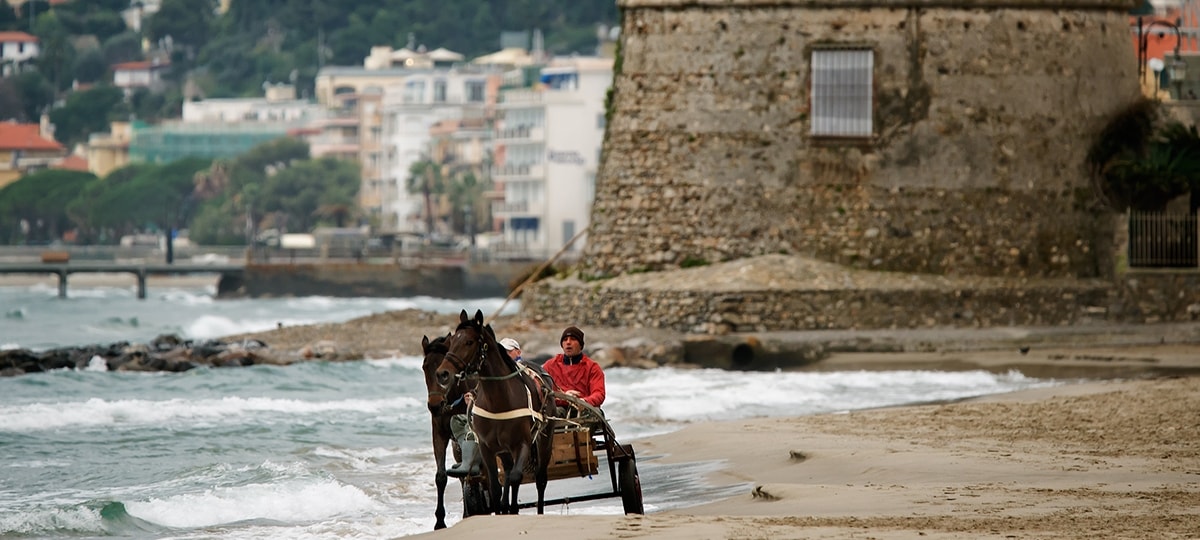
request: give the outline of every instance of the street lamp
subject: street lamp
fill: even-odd
[[[1153,20],[1148,23],[1143,23],[1143,17],[1138,17],[1138,34],[1139,38],[1138,61],[1139,84],[1144,84],[1147,59],[1148,38],[1150,34],[1148,30],[1156,25],[1163,26],[1172,30],[1177,38],[1172,61],[1168,67],[1168,75],[1173,83],[1177,85],[1177,92],[1182,92],[1182,84],[1186,75],[1186,66],[1179,54],[1182,41],[1181,33],[1177,24],[1161,20]],[[1177,99],[1182,97],[1181,93],[1177,93]]]
[[[1173,58],[1167,66],[1168,75],[1171,81],[1176,87],[1176,100],[1183,99],[1183,84],[1186,78],[1186,62],[1184,62],[1178,53],[1178,45],[1175,54]]]

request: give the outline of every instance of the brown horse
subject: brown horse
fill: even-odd
[[[478,310],[472,320],[464,309],[460,315],[460,323],[447,342],[448,350],[437,373],[437,382],[446,388],[462,378],[477,378],[471,421],[482,457],[484,475],[489,479],[490,499],[497,514],[518,514],[518,492],[527,466],[532,464],[537,492],[537,513],[543,514],[553,426],[549,424],[554,410],[554,400],[548,396],[549,389],[542,388],[531,379],[503,352],[490,325],[484,325],[482,312]],[[499,472],[496,466],[498,457],[506,474],[502,491]]]
[[[427,404],[431,414],[433,451],[437,468],[435,480],[437,488],[437,501],[435,530],[446,528],[445,517],[444,494],[448,479],[445,464],[448,442],[453,439],[449,421],[454,414],[465,414],[466,406],[463,397],[465,391],[463,383],[457,383],[445,389],[436,381],[436,373],[448,349],[446,345],[448,335],[438,337],[431,341],[423,335],[422,344],[424,358],[422,367],[428,393]],[[469,510],[464,503],[464,518],[469,514]]]

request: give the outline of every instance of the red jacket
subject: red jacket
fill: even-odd
[[[595,407],[599,407],[605,399],[606,395],[604,374],[600,366],[585,354],[581,354],[581,359],[576,363],[568,364],[564,363],[564,354],[559,354],[543,364],[543,368],[551,375],[557,388],[561,393],[572,389],[580,392],[582,400]]]

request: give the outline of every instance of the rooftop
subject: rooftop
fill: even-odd
[[[56,141],[42,137],[39,124],[29,124],[19,123],[11,122],[0,122],[0,150],[37,150],[52,151],[61,150],[65,147]]]

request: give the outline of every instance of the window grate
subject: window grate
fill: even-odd
[[[873,51],[866,49],[822,49],[812,51],[812,108],[811,135],[838,137],[869,137],[873,135],[873,90],[872,86],[873,72]]]

